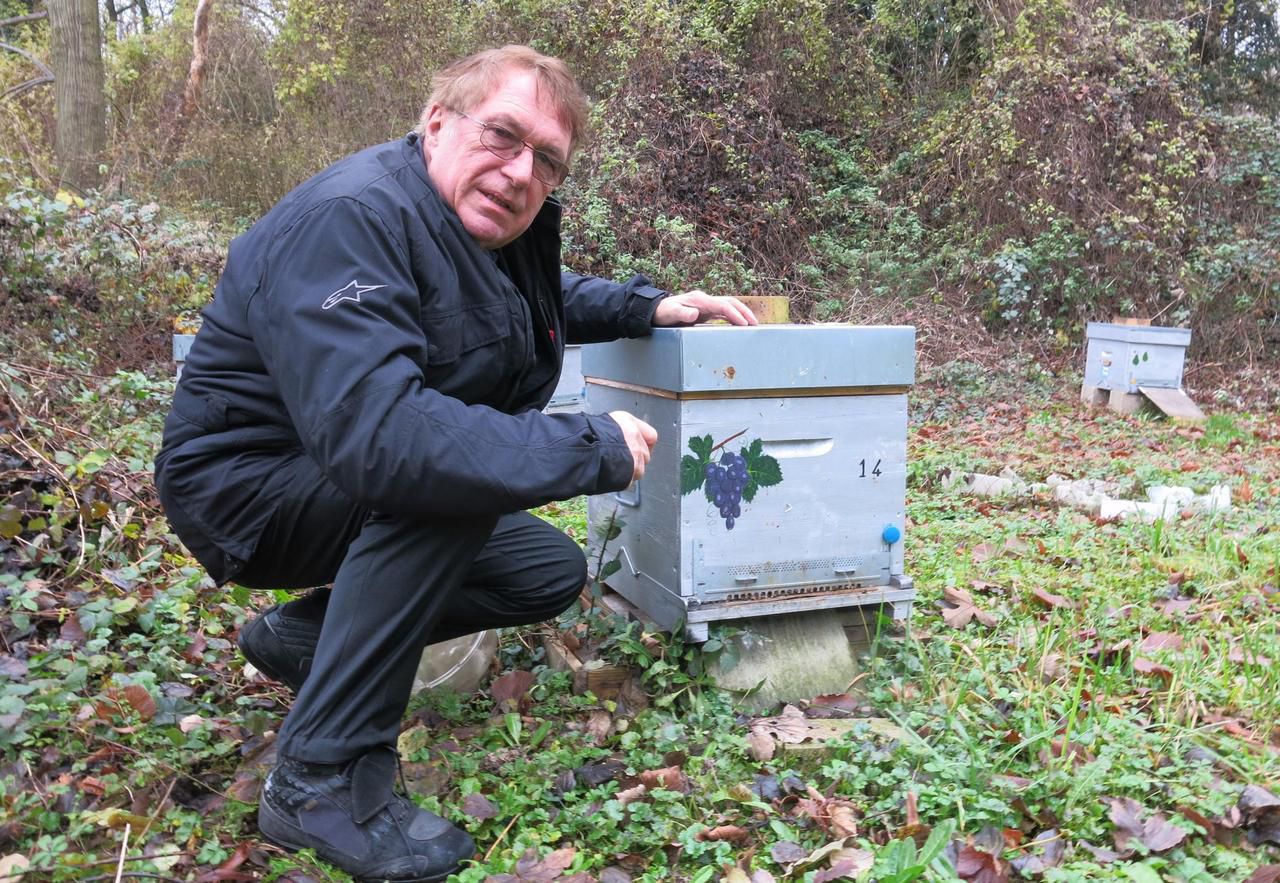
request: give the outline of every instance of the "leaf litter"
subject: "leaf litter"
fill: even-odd
[[[903,832],[912,842],[951,811],[939,792],[963,801],[971,812],[993,802],[1038,836],[1019,847],[962,835],[954,853],[964,879],[989,879],[1094,859],[1084,836],[1111,862],[1133,849],[1204,856],[1209,843],[1221,844],[1253,869],[1253,883],[1277,879],[1267,856],[1280,835],[1273,780],[1262,773],[1275,757],[1274,717],[1254,700],[1222,701],[1186,674],[1195,665],[1224,666],[1232,689],[1268,684],[1276,612],[1275,535],[1235,521],[1221,559],[1187,526],[1168,543],[1148,528],[1096,524],[1066,511],[1057,524],[1031,502],[983,500],[983,535],[929,537],[931,509],[939,500],[912,488],[913,554],[926,561],[936,545],[966,591],[947,600],[948,610],[970,604],[976,609],[957,634],[942,616],[917,617],[905,646],[889,641],[867,680],[868,696],[827,696],[757,719],[722,717],[706,728],[690,705],[673,716],[651,709],[630,716],[589,700],[547,708],[542,677],[523,671],[495,679],[489,701],[413,719],[405,734],[420,765],[405,775],[417,796],[432,795],[494,851],[490,865],[515,880],[632,879],[657,855],[689,877],[706,859],[686,856],[674,830],[655,843],[648,830],[671,822],[664,808],[684,804],[703,812],[687,842],[732,854],[725,878],[763,883],[771,870],[812,873],[815,879],[852,879]],[[285,859],[261,849],[234,798],[251,800],[269,763],[270,734],[285,705],[271,683],[245,677],[226,630],[251,610],[245,601],[191,580],[183,550],[169,544],[141,476],[120,485],[145,503],[130,520],[141,539],[112,535],[121,553],[112,559],[108,542],[86,587],[49,565],[11,585],[35,607],[25,624],[5,613],[0,650],[0,691],[53,682],[53,674],[84,668],[52,730],[31,730],[46,746],[0,768],[3,813],[26,812],[9,795],[52,795],[41,813],[64,814],[74,802],[94,830],[71,847],[113,857],[124,825],[151,829],[133,859],[181,850],[174,813],[194,811],[206,819],[205,859],[190,854],[132,865],[188,879],[250,879]],[[1094,802],[1073,838],[1052,825],[1055,801],[1038,798],[1056,770],[1080,770],[1106,756],[1099,718],[1113,717],[1144,731],[1177,726],[1159,716],[1173,678],[1199,702],[1185,730],[1232,760],[1214,767],[1220,793],[1193,791],[1202,814],[1173,804],[1160,765],[1173,762],[1154,753],[1150,791]],[[618,844],[598,853],[581,831],[528,852],[499,835],[516,814],[503,779],[537,784],[519,794],[571,833],[574,812],[605,825],[600,799],[621,805],[624,821],[608,833]],[[1015,704],[1040,691],[1076,689],[1079,733],[1062,726],[1037,744]],[[87,670],[87,641],[105,633],[116,650],[145,635],[175,669],[152,676],[144,659],[121,652],[118,671]],[[788,745],[829,744],[830,758],[881,777],[872,784],[847,784],[800,755],[777,758]],[[822,724],[886,710],[907,725],[900,737],[835,735]],[[1039,623],[1040,651],[1000,670],[999,644],[1016,620]],[[970,735],[963,757],[1000,762],[1002,782],[988,770],[958,776],[954,734],[928,711],[941,704]],[[1277,469],[1262,459],[1236,502],[1274,507]],[[0,823],[0,845],[14,863],[26,862],[31,842],[7,819]],[[281,880],[328,879],[328,873],[291,858]],[[1202,452],[1182,454],[1157,426],[1170,461],[1213,468]],[[157,571],[130,570],[150,543],[169,555]],[[1019,519],[1017,543],[989,530],[992,518]],[[1142,597],[1106,580],[1108,567],[1145,586]],[[921,563],[922,598],[946,584]],[[1136,553],[1131,559],[1099,560],[1090,545]],[[674,651],[652,635],[644,645],[651,661]],[[993,450],[1011,413],[1005,411],[980,450]],[[556,724],[539,749],[532,747],[533,730],[544,720]],[[521,726],[508,731],[486,720],[492,713],[515,716]],[[485,791],[461,797],[457,783],[468,775]],[[54,543],[43,547],[74,562],[79,549]],[[3,715],[10,729],[31,726],[29,714]],[[1097,632],[1076,637],[1070,609]],[[931,642],[963,660],[951,666],[929,649]],[[910,779],[892,779],[897,764],[913,758]],[[118,503],[110,482],[99,482],[100,499]],[[167,597],[180,602],[184,618],[168,618]],[[549,771],[535,760],[549,750],[557,763]],[[152,747],[187,737],[179,751]],[[597,871],[570,873],[579,858]],[[1145,447],[1130,440],[1128,457],[1137,458]],[[1125,744],[1136,755],[1156,742]],[[550,829],[522,818],[540,838]],[[988,679],[1016,700],[987,691]],[[931,788],[929,803],[908,796]],[[145,746],[155,766],[137,762]],[[719,803],[702,802],[719,787]],[[106,521],[102,508],[83,513]],[[928,442],[946,441],[945,427]],[[664,761],[678,747],[679,763]]]

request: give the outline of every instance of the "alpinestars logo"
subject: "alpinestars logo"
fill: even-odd
[[[328,296],[322,305],[322,310],[328,310],[345,301],[361,303],[361,294],[386,287],[386,285],[361,285],[354,280],[347,285]]]

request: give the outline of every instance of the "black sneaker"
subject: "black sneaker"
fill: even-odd
[[[393,748],[378,748],[345,765],[305,764],[283,758],[269,774],[262,792],[258,816],[259,830],[271,841],[290,850],[313,849],[317,855],[363,881],[443,881],[476,851],[470,836],[446,820],[413,804],[408,798],[395,792],[392,784],[398,760]]]
[[[298,692],[309,673],[319,637],[328,595],[326,590],[280,605],[275,605],[244,625],[240,630],[237,642],[246,659],[265,675],[288,686],[294,693]]]

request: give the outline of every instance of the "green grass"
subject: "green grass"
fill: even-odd
[[[468,827],[481,850],[465,882],[523,870],[557,850],[575,850],[561,877],[623,869],[635,880],[738,880],[731,868],[811,881],[833,861],[795,862],[838,840],[872,866],[862,880],[946,879],[959,850],[996,851],[1005,862],[1025,857],[1031,838],[1051,828],[1067,849],[1039,880],[1240,881],[1278,856],[1246,845],[1241,828],[1204,831],[1233,810],[1245,785],[1280,788],[1276,725],[1280,717],[1280,592],[1280,464],[1273,420],[1253,414],[1215,414],[1201,430],[1089,412],[1037,385],[1016,406],[996,408],[979,385],[966,400],[915,412],[929,421],[912,425],[906,564],[921,593],[909,626],[880,640],[855,700],[909,732],[899,743],[858,730],[819,753],[782,753],[760,762],[747,749],[749,717],[710,684],[699,648],[613,620],[568,616],[559,627],[600,642],[605,659],[636,667],[635,686],[619,703],[572,693],[570,676],[549,669],[536,630],[504,634],[499,666],[533,671],[534,681],[519,712],[497,707],[491,695],[422,697],[415,705],[402,746],[410,789],[421,803]],[[0,583],[0,854],[25,857],[39,880],[111,879],[122,848],[127,872],[191,881],[218,868],[279,880],[344,879],[312,857],[284,855],[258,839],[253,812],[266,746],[287,708],[287,693],[246,676],[231,639],[237,626],[270,597],[212,587],[173,539],[156,507],[147,476],[170,383],[133,374],[95,380],[55,366],[42,375],[0,363],[0,380],[10,408],[43,419],[7,424],[0,527],[9,533]],[[943,467],[996,472],[1009,465],[1029,482],[1051,475],[1114,480],[1136,494],[1152,483],[1230,484],[1237,503],[1231,512],[1154,524],[1100,523],[1041,494],[993,501],[942,488]],[[1083,846],[1115,847],[1107,799],[1130,798],[1190,833],[1175,848],[1104,862]],[[997,624],[950,629],[937,606],[946,588],[967,590]],[[586,536],[585,503],[576,499],[538,513],[582,542]],[[675,766],[684,786],[621,799],[648,772]],[[609,782],[590,779],[589,769],[610,760],[619,766]],[[933,829],[937,849],[955,838],[942,856],[915,852]],[[483,795],[494,812],[464,813],[470,795]],[[857,822],[855,831],[832,827],[838,810]],[[1036,594],[1070,602],[1048,607]]]

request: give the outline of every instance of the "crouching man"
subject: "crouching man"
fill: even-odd
[[[232,244],[222,278],[184,368],[156,462],[157,486],[172,528],[219,584],[231,581],[259,589],[330,586],[268,611],[242,628],[239,643],[249,662],[297,692],[278,739],[280,761],[267,778],[258,815],[263,835],[288,849],[309,849],[357,877],[400,881],[444,879],[475,851],[468,834],[395,792],[396,740],[422,650],[431,643],[483,629],[537,622],[566,610],[585,583],[585,558],[575,542],[523,510],[555,500],[621,489],[643,474],[658,434],[626,411],[600,415],[542,414],[561,370],[564,345],[647,335],[653,325],[685,325],[719,317],[740,325],[756,322],[740,301],[693,292],[670,296],[638,276],[623,284],[561,272],[560,205],[550,194],[565,179],[588,116],[588,103],[563,62],[515,45],[463,58],[438,74],[418,128],[403,139],[357,152],[300,185]]]

